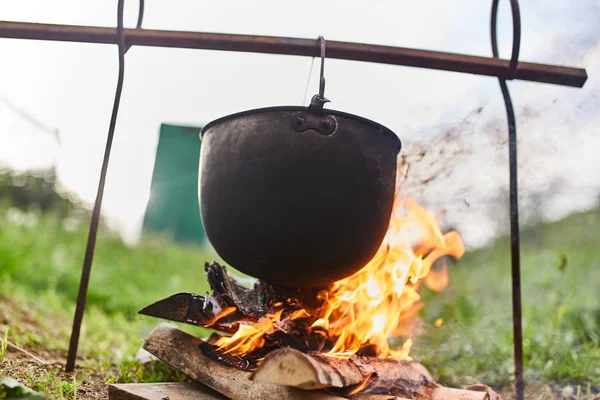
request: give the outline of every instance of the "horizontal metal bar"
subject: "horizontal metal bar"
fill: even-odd
[[[126,29],[127,45],[217,50],[304,56],[320,57],[320,43],[318,39],[308,39],[265,36],[140,29]],[[509,65],[508,60],[441,52],[387,46],[353,43],[327,40],[327,58],[340,59],[409,66],[490,76],[508,79],[506,75]],[[27,23],[20,22],[0,21],[0,38],[26,39],[111,44],[116,44],[116,28],[84,26]],[[524,62],[519,62],[514,79],[547,83],[575,87],[582,87],[587,79],[586,69]]]

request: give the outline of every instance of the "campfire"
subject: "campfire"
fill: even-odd
[[[500,398],[489,387],[477,385],[464,389],[447,388],[436,384],[427,370],[411,358],[410,352],[421,306],[418,290],[423,283],[429,290],[442,291],[448,284],[447,267],[433,268],[436,261],[445,256],[460,259],[465,251],[462,241],[456,231],[442,233],[433,214],[416,203],[397,197],[387,233],[376,254],[361,270],[320,290],[294,288],[294,281],[283,287],[259,281],[251,289],[244,286],[228,275],[226,268],[215,262],[205,264],[207,278],[213,293],[204,295],[181,293],[159,301],[141,310],[142,314],[213,329],[215,333],[203,340],[193,337],[168,324],[160,324],[148,337],[144,346],[152,354],[231,399],[261,398],[320,399],[380,399],[399,398],[422,399],[481,399]]]

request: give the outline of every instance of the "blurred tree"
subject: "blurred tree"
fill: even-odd
[[[40,170],[23,172],[17,172],[6,169],[0,170],[0,201],[24,211],[39,211],[45,213],[52,212],[63,218],[65,218],[74,214],[88,213],[80,199],[79,199],[71,193],[62,193],[57,187],[57,177],[55,168],[53,167],[44,170]]]

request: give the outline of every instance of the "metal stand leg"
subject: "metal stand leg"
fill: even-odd
[[[70,372],[74,371],[78,347],[81,326],[85,309],[87,294],[99,223],[103,196],[110,156],[118,112],[124,79],[124,56],[127,49],[123,21],[123,14],[124,0],[118,0],[117,32],[119,59],[119,74],[109,129],[96,197],[91,220],[81,277],[69,348],[65,371]],[[143,10],[143,0],[140,4],[140,10]],[[141,15],[138,24],[141,25]]]
[[[520,267],[520,250],[518,197],[516,120],[510,94],[505,79],[499,77],[499,82],[507,113],[509,144],[509,178],[510,200],[510,226],[511,248],[512,303],[513,319],[513,334],[515,377],[515,390],[517,400],[523,400],[524,396],[522,318]],[[507,79],[513,79],[517,68],[520,45],[521,28],[520,15],[518,0],[511,0],[511,7],[513,23],[513,46],[510,64],[506,75]],[[492,4],[491,25],[491,36],[493,57],[498,57],[497,38],[497,12],[499,0],[493,0]]]
[[[517,154],[516,123],[513,109],[507,105],[507,112],[509,123],[509,157],[510,219],[511,255],[512,299],[513,325],[513,335],[515,374],[515,389],[518,400],[523,400],[524,396],[524,391],[522,333],[521,279],[520,274],[520,245],[519,222],[518,195],[517,172]],[[501,87],[506,103],[510,102],[510,96],[505,82],[501,82]]]

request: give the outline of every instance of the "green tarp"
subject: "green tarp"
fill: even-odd
[[[150,196],[143,223],[143,233],[151,232],[166,235],[178,242],[189,243],[206,243],[206,237],[200,217],[198,194],[198,172],[200,152],[200,140],[199,135],[201,128],[195,127],[161,124],[155,164],[152,179]]]

